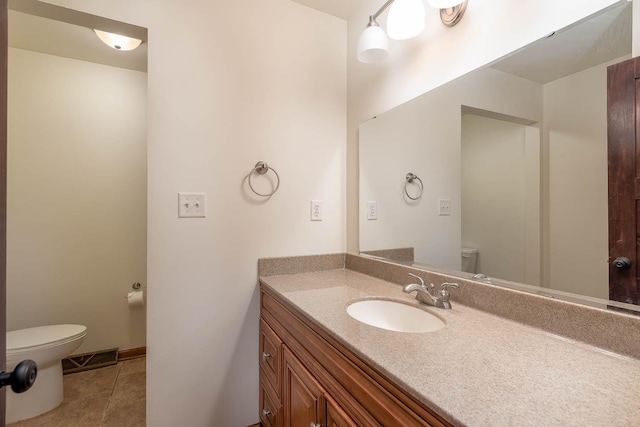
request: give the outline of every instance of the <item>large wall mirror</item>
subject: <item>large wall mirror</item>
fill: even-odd
[[[361,124],[359,137],[360,165],[360,252],[466,277],[485,274],[493,284],[501,284],[568,299],[608,305],[607,120],[607,66],[631,58],[632,6],[626,0],[546,37],[486,67],[474,71]],[[406,179],[413,173],[419,179]]]

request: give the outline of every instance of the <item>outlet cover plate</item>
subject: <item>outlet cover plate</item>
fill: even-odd
[[[311,221],[322,221],[322,200],[312,200],[311,203],[311,208],[310,217]]]
[[[367,220],[377,220],[377,202],[375,201],[368,201],[367,204]]]
[[[451,214],[451,199],[439,199],[439,216],[450,216]]]

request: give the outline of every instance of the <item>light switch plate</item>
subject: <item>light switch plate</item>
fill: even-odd
[[[205,218],[205,193],[178,193],[179,203],[178,218]]]

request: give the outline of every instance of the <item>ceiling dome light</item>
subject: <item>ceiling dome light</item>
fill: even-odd
[[[438,9],[442,9],[451,8],[459,5],[463,3],[465,1],[463,0],[428,0],[428,2],[430,6]]]
[[[424,7],[421,0],[395,0],[389,10],[387,25],[387,33],[390,38],[397,40],[404,40],[409,39],[418,35],[425,29],[425,14]]]
[[[124,51],[129,51],[137,48],[142,42],[142,40],[116,34],[106,32],[94,29],[94,31],[99,38],[103,42],[114,49]]]
[[[372,18],[369,24],[359,38],[357,48],[357,56],[359,61],[367,64],[374,63],[378,63],[383,61],[387,58],[389,51],[389,46],[388,39],[385,33]]]

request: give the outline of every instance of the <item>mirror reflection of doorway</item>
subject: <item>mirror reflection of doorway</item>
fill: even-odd
[[[462,201],[462,248],[478,249],[475,273],[513,281],[539,285],[541,272],[540,239],[540,133],[536,124],[521,120],[463,106],[461,139]]]
[[[640,59],[634,58],[608,67],[607,96],[608,166],[609,262],[609,296],[611,300],[636,304],[640,303],[638,264],[640,260],[640,156],[638,133],[639,81]]]

